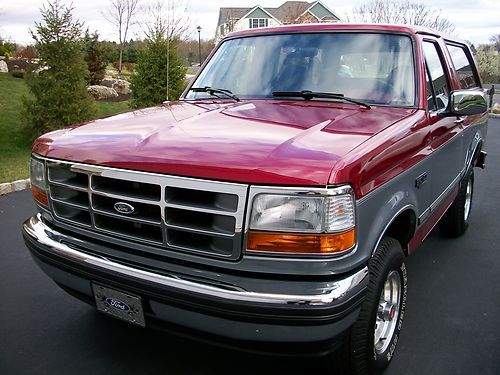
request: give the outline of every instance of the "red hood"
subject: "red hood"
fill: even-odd
[[[414,110],[401,108],[373,107],[369,110],[353,105],[338,103],[287,101],[261,101],[257,100],[237,103],[194,103],[184,102],[127,113],[93,121],[84,125],[47,134],[36,140],[32,150],[36,153],[51,158],[113,167],[193,177],[262,184],[326,185],[333,167],[344,156],[371,136],[395,122],[411,114]]]

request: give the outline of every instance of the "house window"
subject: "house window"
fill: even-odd
[[[252,18],[254,19],[249,19],[249,27],[252,28],[256,28],[267,27],[268,25],[268,19],[266,18],[262,18],[256,19],[258,18]]]

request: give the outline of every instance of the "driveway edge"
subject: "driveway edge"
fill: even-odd
[[[13,192],[24,190],[30,188],[30,179],[26,179],[22,180],[18,180],[13,182],[7,183],[0,183],[0,196],[6,195],[7,194]]]

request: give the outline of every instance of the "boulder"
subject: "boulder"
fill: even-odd
[[[116,90],[117,93],[121,95],[130,95],[132,91],[131,91],[130,87],[130,83],[128,81],[120,79],[117,79],[113,85],[112,86],[113,89]]]
[[[500,114],[500,103],[495,103],[492,108],[491,111],[492,113],[496,114]]]
[[[119,96],[115,89],[101,85],[92,85],[87,88],[87,91],[97,100],[101,100],[113,98]]]
[[[0,72],[3,73],[8,73],[9,71],[7,64],[4,60],[0,60]]]
[[[104,78],[101,82],[100,84],[103,86],[110,87],[111,89],[117,80],[113,78]]]
[[[42,66],[44,67],[40,67],[34,70],[33,73],[36,77],[37,76],[42,72],[49,69],[48,66]]]

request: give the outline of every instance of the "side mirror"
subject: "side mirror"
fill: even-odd
[[[487,102],[485,94],[482,90],[457,90],[451,92],[450,96],[450,100],[447,112],[448,116],[464,116],[480,114],[487,112],[488,108]]]

